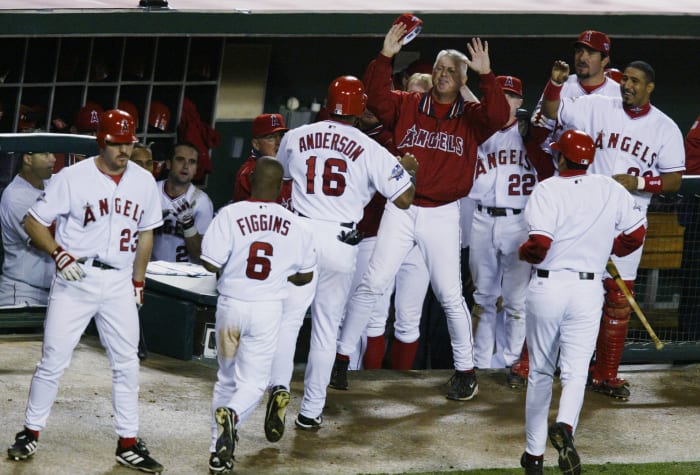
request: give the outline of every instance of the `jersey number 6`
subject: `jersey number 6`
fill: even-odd
[[[273,255],[273,247],[270,243],[264,242],[256,241],[250,244],[248,259],[247,258],[246,276],[251,279],[258,280],[264,280],[269,276],[271,269],[271,262],[269,258]]]
[[[322,180],[322,190],[324,195],[331,196],[339,196],[343,194],[346,187],[345,175],[343,175],[347,170],[347,164],[344,160],[337,158],[329,158],[324,161]],[[307,182],[306,194],[315,194],[315,188],[316,166],[317,156],[311,156],[306,160],[307,170],[306,174]]]

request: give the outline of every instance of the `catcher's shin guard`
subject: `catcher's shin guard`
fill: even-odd
[[[597,340],[596,355],[596,361],[593,367],[592,378],[592,388],[604,392],[611,396],[626,399],[629,395],[626,381],[617,377],[618,369],[620,363],[632,308],[617,284],[613,279],[609,278],[604,280],[604,286],[606,291],[601,326]],[[632,293],[634,281],[624,281]]]
[[[365,353],[363,357],[363,367],[366,369],[381,369],[384,356],[386,349],[385,335],[380,335],[375,337],[367,337],[367,345]]]

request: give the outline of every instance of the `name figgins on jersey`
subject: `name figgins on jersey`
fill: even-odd
[[[135,203],[130,200],[117,197],[113,199],[112,210],[115,214],[123,215],[130,218],[135,222],[138,223],[145,212],[140,207],[138,203]],[[91,203],[87,203],[84,207],[84,213],[83,226],[86,226],[90,222],[96,222],[96,216]],[[100,217],[110,214],[110,207],[109,198],[103,198],[98,201],[97,211]]]
[[[599,149],[619,149],[620,151],[628,153],[649,166],[647,167],[652,167],[657,157],[657,152],[652,152],[648,157],[650,150],[649,146],[629,136],[624,136],[620,139],[621,133],[608,133],[606,139],[606,133],[601,130],[598,133],[595,140],[595,146]]]
[[[360,144],[344,135],[338,133],[324,132],[326,133],[316,132],[299,137],[299,152],[305,152],[314,149],[326,149],[335,151],[340,153],[354,162],[364,152],[364,148]]]
[[[252,214],[235,220],[243,236],[249,233],[271,231],[278,233],[285,236],[289,233],[290,221],[282,217],[276,215],[256,214]]]
[[[419,128],[414,125],[406,131],[406,133],[398,146],[399,149],[409,147],[418,147],[430,149],[435,149],[457,154],[462,156],[463,150],[463,138],[442,132],[437,132]]]
[[[478,177],[499,166],[508,165],[517,165],[525,170],[530,171],[532,168],[525,151],[520,149],[503,149],[490,153],[485,157],[479,157],[477,161],[476,168],[475,177]]]

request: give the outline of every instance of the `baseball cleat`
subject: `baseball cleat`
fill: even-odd
[[[273,442],[277,442],[282,438],[285,429],[286,409],[290,401],[290,395],[288,391],[284,386],[279,385],[272,388],[268,399],[264,426],[265,434],[268,441]]]
[[[448,382],[450,388],[446,397],[451,400],[468,401],[478,394],[478,385],[475,372],[473,370],[468,372],[456,371]]]
[[[329,387],[339,390],[348,390],[348,382],[347,375],[349,364],[349,360],[345,359],[341,359],[336,357],[332,371]]]
[[[591,380],[590,387],[593,391],[618,399],[625,401],[629,400],[630,394],[629,385],[626,380],[622,379],[616,378],[611,380],[607,380],[599,382],[595,380]]]
[[[573,437],[565,423],[557,422],[551,425],[549,429],[549,437],[552,444],[559,454],[558,463],[561,472],[566,475],[580,475],[581,471],[580,460],[579,456],[573,444]]]
[[[521,467],[525,469],[525,475],[543,475],[543,457],[537,458],[528,455],[527,452],[523,452],[522,456],[520,461]]]
[[[320,428],[323,422],[323,418],[321,414],[315,418],[310,418],[303,415],[299,413],[297,418],[295,421],[295,425],[299,428],[305,430],[316,430]]]
[[[29,430],[25,429],[16,434],[14,444],[8,448],[8,458],[15,461],[24,460],[32,456],[36,451],[38,443],[37,439]]]
[[[237,432],[235,427],[236,423],[236,416],[234,411],[226,407],[218,407],[215,412],[215,420],[219,427],[218,431],[219,435],[216,442],[216,451],[214,454],[224,466],[229,464],[233,467],[235,445],[237,438]]]
[[[519,375],[511,366],[507,375],[507,383],[511,389],[523,389],[527,384],[527,376],[523,377],[520,373]]]
[[[226,462],[222,461],[216,453],[211,453],[209,461],[209,471],[211,475],[231,473],[233,467],[233,462],[234,461],[230,460]]]
[[[137,442],[133,445],[127,448],[123,448],[118,444],[116,451],[116,461],[127,467],[150,473],[160,473],[164,470],[163,466],[151,457],[150,458],[149,452],[144,443],[141,439],[137,439]]]

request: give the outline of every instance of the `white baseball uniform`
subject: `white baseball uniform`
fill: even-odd
[[[512,365],[519,357],[525,337],[525,296],[530,274],[530,265],[518,258],[518,247],[527,237],[527,225],[522,212],[537,181],[536,172],[528,160],[525,147],[516,122],[497,132],[479,146],[473,187],[468,196],[476,202],[472,226],[469,266],[475,287],[474,298],[476,306],[472,313],[476,331],[474,345],[474,365],[480,368],[491,368],[496,342],[497,299],[502,296],[505,315],[506,346],[503,356],[506,366]]]
[[[613,98],[595,95],[576,98],[563,98],[560,103],[557,120],[567,129],[575,128],[587,132],[593,139],[596,146],[595,160],[589,169],[590,173],[595,173],[610,176],[617,174],[626,174],[645,177],[658,176],[663,173],[679,172],[685,170],[685,154],[682,134],[676,123],[652,104],[648,113],[633,118],[624,111],[621,97]],[[623,280],[634,280],[642,253],[641,246],[636,252],[621,258],[612,256]],[[651,192],[635,191],[631,194],[645,212],[651,198]]]
[[[287,297],[288,277],[298,272],[306,273],[314,270],[316,263],[316,252],[311,234],[302,220],[277,203],[253,200],[247,200],[228,205],[221,209],[211,223],[203,238],[201,259],[221,269],[217,285],[216,331],[218,371],[213,393],[213,409],[224,406],[235,410],[241,424],[256,407],[268,384],[273,359],[276,349],[283,310],[283,300]],[[217,427],[212,411],[212,445],[210,450],[214,453],[217,436]]]
[[[627,235],[645,224],[644,213],[625,188],[607,176],[566,172],[566,176],[555,176],[543,181],[536,186],[525,208],[525,218],[529,226],[529,234],[543,236],[552,242],[543,261],[536,265],[527,293],[527,342],[530,354],[530,364],[526,400],[526,453],[537,456],[544,453],[547,440],[547,422],[558,353],[562,389],[556,421],[568,424],[575,431],[583,401],[590,360],[595,348],[604,293],[601,281],[614,239],[621,231]]]
[[[596,88],[590,91],[586,90],[580,83],[576,75],[572,73],[563,84],[560,94],[560,98],[572,98],[590,95],[599,95],[618,98],[621,97],[620,84],[612,79],[606,76],[604,81]],[[537,125],[542,125],[551,130],[550,134],[547,137],[541,144],[541,148],[546,152],[557,158],[557,152],[552,150],[550,146],[552,142],[558,141],[562,133],[570,128],[562,124],[543,116],[541,112],[543,98],[541,96],[533,113],[533,122]]]
[[[81,281],[67,281],[58,273],[53,280],[47,309],[42,356],[32,379],[25,420],[26,428],[39,431],[43,429],[57,393],[59,379],[69,364],[73,351],[93,315],[112,370],[114,417],[117,435],[124,438],[135,437],[138,431],[138,391],[139,361],[137,355],[139,324],[132,281],[133,265],[139,232],[155,229],[163,223],[157,187],[152,175],[133,162],[129,162],[119,182],[100,171],[93,157],[63,169],[53,177],[44,196],[28,211],[41,225],[48,227],[56,220],[56,242],[76,258],[88,258],[82,266],[86,275]]]
[[[36,188],[18,174],[14,178],[3,191],[0,203],[0,227],[2,231],[2,242],[4,253],[4,258],[0,280],[0,306],[17,305],[47,305],[49,290],[55,271],[55,264],[49,255],[37,249],[29,243],[29,238],[23,227],[24,219],[28,210],[45,191]],[[49,185],[50,180],[44,180],[44,188]]]
[[[182,201],[186,201],[194,206],[194,220],[197,231],[200,235],[204,235],[213,217],[213,203],[207,194],[191,183],[184,194],[176,198],[171,198],[167,193],[165,188],[166,180],[162,180],[157,183],[160,193],[164,225],[154,231],[154,242],[151,260],[156,261],[161,260],[171,262],[191,262],[192,258],[188,254],[181,224],[177,222],[175,214]]]
[[[311,307],[312,323],[311,343],[304,384],[304,396],[299,410],[302,415],[313,419],[322,413],[335,355],[336,339],[354,273],[357,247],[341,242],[338,238],[341,232],[351,232],[363,215],[363,209],[377,191],[391,201],[397,198],[411,186],[409,175],[387,150],[354,126],[330,120],[326,120],[291,130],[283,137],[277,158],[285,168],[285,179],[293,179],[292,198],[296,212],[308,218],[313,232],[318,253],[318,283]],[[297,326],[301,316],[285,317],[285,325]],[[296,340],[297,335],[283,330],[282,337]],[[353,348],[362,333],[353,340]]]

